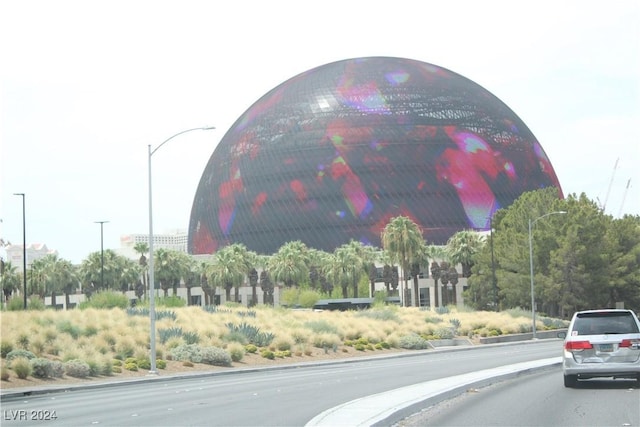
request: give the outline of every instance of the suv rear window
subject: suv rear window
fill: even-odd
[[[593,313],[581,313],[577,315],[573,329],[579,335],[615,334],[623,334],[636,333],[640,332],[636,323],[630,312],[595,312]]]

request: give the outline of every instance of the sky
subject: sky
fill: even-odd
[[[101,248],[101,224],[104,249],[119,249],[121,235],[149,233],[149,145],[153,150],[180,131],[213,125],[216,130],[188,132],[171,139],[151,156],[154,234],[187,229],[195,192],[205,167],[217,144],[240,115],[269,90],[300,73],[334,61],[367,56],[393,56],[431,63],[460,74],[495,94],[525,122],[541,144],[552,163],[565,195],[584,193],[615,218],[625,214],[640,215],[640,2],[630,0],[496,1],[457,0],[433,1],[325,0],[321,2],[241,0],[228,1],[152,0],[3,0],[0,8],[0,239],[22,245],[23,236],[22,197],[13,193],[25,193],[26,244],[41,243],[57,251],[60,257],[78,263]]]

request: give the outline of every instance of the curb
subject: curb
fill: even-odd
[[[470,388],[479,388],[525,374],[544,370],[561,364],[561,357],[552,358],[520,363],[421,383],[357,399],[332,408],[321,413],[308,422],[305,427],[330,426],[388,426],[393,425],[406,418],[421,411],[424,407],[433,405],[461,394]]]

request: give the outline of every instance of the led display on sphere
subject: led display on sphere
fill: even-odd
[[[494,210],[508,206],[524,192],[555,185],[561,198],[562,191],[549,159],[532,133],[513,111],[485,89],[468,79],[441,67],[415,60],[387,57],[371,57],[339,61],[315,68],[289,79],[260,98],[230,128],[214,151],[202,175],[192,208],[189,230],[189,253],[209,254],[228,244],[241,243],[251,250],[265,254],[275,253],[284,243],[298,240],[313,248],[331,251],[352,239],[381,248],[381,231],[392,218],[405,215],[421,226],[427,244],[444,244],[455,232],[466,229],[487,230]]]

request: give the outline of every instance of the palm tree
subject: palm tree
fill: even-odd
[[[419,252],[424,244],[424,238],[418,226],[413,221],[408,218],[403,216],[393,218],[383,229],[381,238],[384,250],[388,252],[395,260],[399,262],[402,268],[405,285],[406,290],[408,287],[408,274],[410,270],[410,263],[418,256]],[[403,295],[403,300],[406,300],[405,295]],[[405,301],[405,307],[408,301]],[[415,305],[419,304],[418,300]]]
[[[287,287],[291,287],[300,283],[309,277],[309,266],[308,249],[306,245],[300,241],[287,242],[279,248],[278,252],[270,257],[268,267],[269,272],[271,276],[277,282],[282,282]]]
[[[356,282],[356,272],[358,268],[358,259],[357,254],[353,249],[347,245],[343,245],[335,249],[334,254],[334,267],[331,274],[336,278],[341,285],[343,298],[348,298],[348,287],[350,283]]]
[[[140,275],[139,264],[123,256],[115,256],[112,263],[115,264],[114,279],[118,285],[117,288],[123,293],[124,293],[131,289],[138,280]]]
[[[177,286],[184,275],[184,268],[181,255],[184,255],[178,251],[161,248],[155,252],[154,269],[155,277],[158,281],[165,297],[168,297],[168,292],[169,288],[173,288],[175,296]]]
[[[6,262],[2,261],[3,265],[0,274],[0,280],[4,297],[5,302],[8,302],[11,297],[12,293],[19,289],[21,276],[17,271],[17,267],[13,266],[11,262]]]
[[[461,264],[462,268],[462,276],[466,278],[470,277],[472,268],[474,264],[474,259],[477,253],[481,250],[485,243],[479,233],[471,230],[463,230],[455,233],[447,242],[446,249],[449,259],[454,265]]]
[[[188,255],[185,259],[185,271],[184,280],[185,286],[187,290],[187,305],[191,305],[192,298],[191,293],[192,288],[200,284],[200,280],[202,271],[200,266],[193,256]]]
[[[149,252],[149,247],[147,243],[143,242],[139,242],[134,245],[133,250],[140,255],[139,261],[139,265],[141,269],[142,275],[142,282],[145,290],[148,289],[148,263],[145,254]]]
[[[439,282],[441,270],[440,271],[440,266],[435,260],[431,262],[430,269],[431,275],[434,281],[434,307],[439,307],[439,292],[438,290],[439,286]]]
[[[411,265],[411,275],[413,279],[415,292],[414,299],[419,307],[420,304],[419,285],[419,276],[422,270],[422,266],[428,266],[428,263],[430,255],[430,251],[428,246],[423,243],[420,247]]]
[[[51,305],[56,308],[56,298],[57,294],[65,289],[72,289],[78,282],[74,267],[70,261],[59,258],[57,254],[49,254],[44,257],[34,261],[32,264],[32,270],[35,274],[36,284],[39,294],[43,300],[46,294],[51,294]],[[32,286],[34,280],[34,276],[32,276]]]
[[[222,286],[225,290],[226,301],[231,301],[231,289],[235,286],[239,286],[243,281],[247,270],[245,262],[242,257],[242,251],[233,245],[229,245],[222,248],[213,254],[213,259],[207,270],[207,281],[215,287]]]
[[[215,296],[216,288],[209,280],[207,276],[210,265],[210,262],[200,262],[198,269],[200,277],[199,281],[205,297],[205,305],[213,305],[215,300]]]
[[[334,251],[335,259],[338,268],[341,268],[343,276],[343,297],[347,298],[347,287],[350,282],[352,286],[354,299],[358,297],[358,284],[363,274],[368,272],[368,266],[375,258],[375,251],[373,247],[364,245],[360,242],[352,240],[350,242],[339,247]]]

